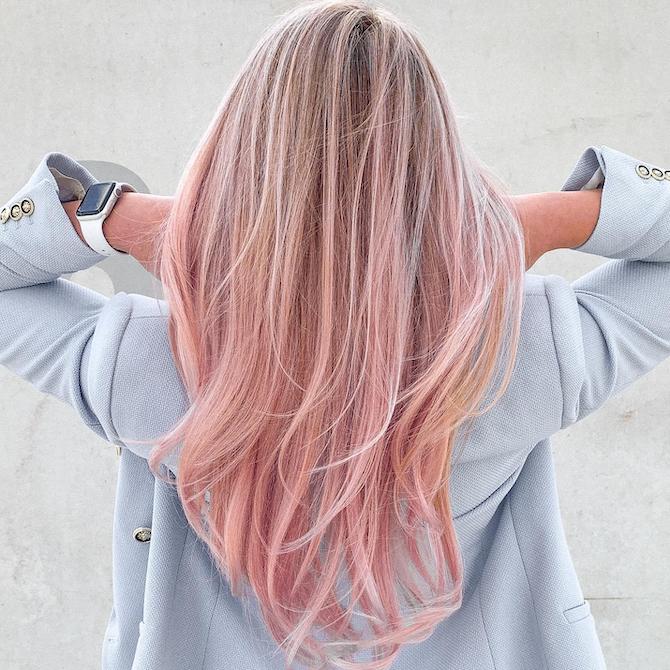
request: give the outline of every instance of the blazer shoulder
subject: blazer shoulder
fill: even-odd
[[[130,313],[118,351],[110,401],[110,412],[114,429],[119,441],[135,453],[145,458],[149,455],[152,445],[133,445],[130,441],[156,438],[169,431],[188,409],[187,393],[178,370],[170,347],[168,333],[168,306],[166,301],[145,295],[129,293],[127,297],[131,305]]]
[[[563,390],[553,333],[552,314],[546,292],[544,276],[526,272],[524,280],[524,302],[521,313],[518,346],[514,353],[515,361],[509,383],[497,402],[474,422],[473,440],[468,451],[473,459],[501,458],[514,467],[518,466],[518,458],[523,458],[536,444],[550,436],[560,429],[563,406]]]
[[[127,295],[132,305],[131,321],[132,319],[152,317],[167,319],[169,315],[169,307],[166,300],[141,294],[129,293]]]
[[[546,295],[544,279],[544,275],[535,274],[527,271],[524,275],[524,295],[539,295],[544,296]]]

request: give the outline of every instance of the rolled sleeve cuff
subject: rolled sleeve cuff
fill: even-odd
[[[6,207],[8,211],[16,204],[20,204],[27,198],[32,201],[32,213],[23,213],[18,220],[10,218],[0,225],[0,290],[51,281],[66,273],[70,273],[85,269],[107,258],[89,247],[78,235],[62,203],[82,197],[89,185],[98,181],[85,167],[66,154],[51,151],[43,157],[26,183],[8,200],[0,211]]]

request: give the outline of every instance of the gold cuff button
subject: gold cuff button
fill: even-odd
[[[29,216],[34,212],[35,208],[34,203],[31,198],[25,197],[21,202],[21,209],[24,215]]]
[[[150,541],[151,537],[151,528],[143,527],[139,527],[141,528],[136,528],[133,532],[134,539],[140,542],[146,542]]]
[[[11,206],[10,211],[10,216],[13,220],[17,220],[21,219],[23,215],[22,212],[20,204],[16,203]]]
[[[9,218],[10,216],[10,212],[8,207],[3,207],[3,208],[0,212],[0,223],[5,224]]]
[[[645,165],[640,164],[636,167],[636,171],[640,177],[646,179],[650,177],[650,172],[649,168]]]
[[[664,174],[662,170],[658,168],[652,168],[651,173],[652,177],[653,177],[659,181],[664,179]]]

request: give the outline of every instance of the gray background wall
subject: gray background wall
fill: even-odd
[[[266,25],[294,3],[268,0],[200,2],[12,2],[0,0],[1,47],[0,66],[0,200],[4,202],[23,184],[45,152],[59,149],[82,161],[111,161],[135,171],[155,194],[172,194],[185,163],[239,66]],[[416,26],[444,75],[466,139],[517,193],[558,189],[584,147],[603,143],[655,164],[670,165],[670,74],[667,55],[670,15],[663,0],[568,2],[492,2],[396,0],[385,5]],[[71,409],[0,368],[0,441],[3,451],[4,486],[0,490],[0,667],[21,670],[49,667],[75,669],[99,667],[99,651],[111,600],[111,527],[117,464],[115,449],[80,424]],[[582,422],[555,436],[554,445],[566,532],[586,597],[590,600],[610,669],[670,669],[669,495],[667,485],[670,468],[670,361],[666,362]],[[117,266],[112,258],[71,278],[108,295],[118,290],[151,293],[145,271],[130,259]],[[531,271],[575,278],[603,260],[566,249],[543,256]]]

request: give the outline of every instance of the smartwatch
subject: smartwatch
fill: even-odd
[[[128,253],[116,249],[110,245],[105,237],[102,229],[104,221],[111,211],[123,192],[136,192],[135,188],[126,182],[98,182],[90,185],[76,211],[76,216],[81,226],[82,234],[86,242],[94,251],[106,256],[128,256]]]

